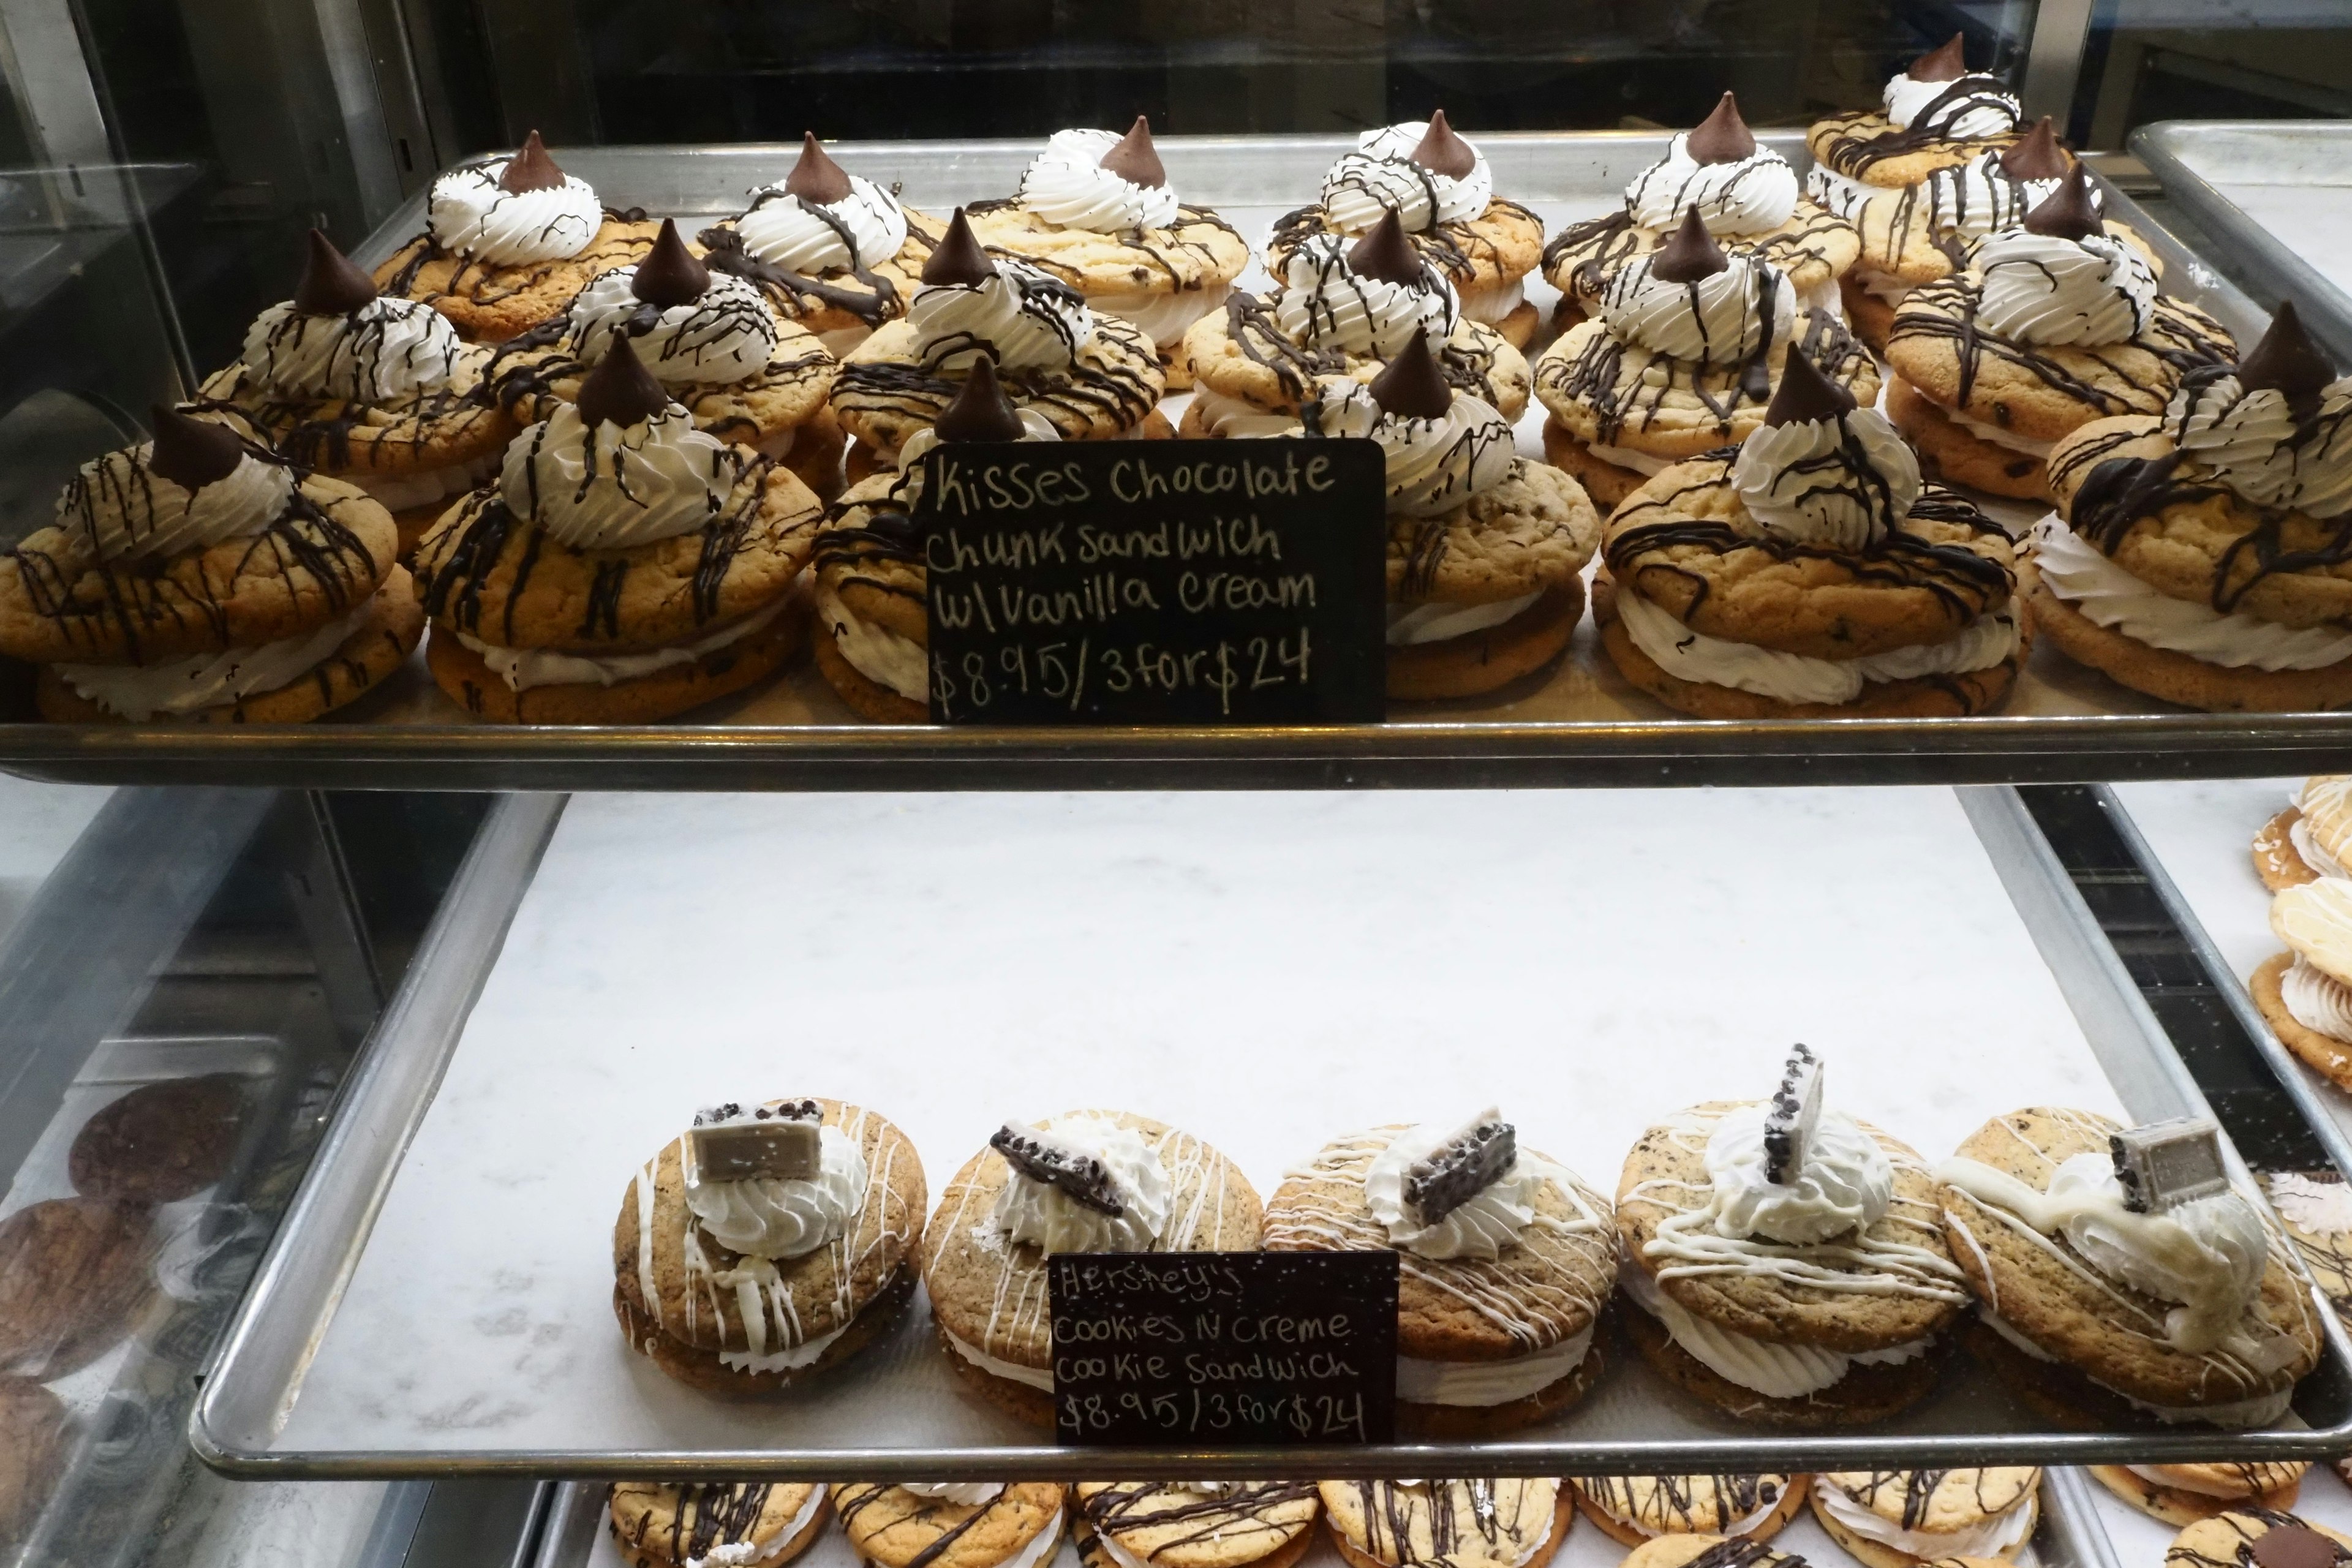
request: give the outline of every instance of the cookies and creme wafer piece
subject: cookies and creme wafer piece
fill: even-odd
[[[835,1507],[858,1563],[877,1568],[1034,1568],[1052,1560],[1066,1530],[1065,1489],[1058,1482],[1004,1482],[839,1483],[831,1489]]]
[[[1084,1568],[1290,1568],[1310,1547],[1321,1502],[1314,1481],[1079,1482],[1073,1488],[1073,1521]]]
[[[1574,1523],[1575,1512],[1566,1483],[1549,1479],[1324,1481],[1318,1485],[1335,1546],[1349,1568],[1546,1568]]]
[[[2270,917],[2272,931],[2289,950],[2264,962],[2249,978],[2249,989],[2272,1032],[2300,1058],[2340,1087],[2352,1088],[2352,881],[2330,876],[2284,888],[2273,896]]]
[[[1191,1135],[1139,1115],[1081,1110],[1042,1121],[1008,1123],[950,1179],[925,1236],[922,1269],[945,1359],[966,1385],[993,1405],[1035,1425],[1052,1426],[1054,1378],[1046,1258],[1055,1252],[1255,1250],[1262,1237],[1263,1206],[1245,1178],[1222,1153]]]
[[[2164,1465],[2097,1465],[2086,1467],[2088,1473],[2134,1509],[2180,1527],[2242,1507],[2280,1512],[2294,1508],[2308,1462],[2222,1462]]]
[[[2271,1425],[2286,1414],[2296,1382],[2317,1363],[2321,1332],[2316,1309],[2262,1202],[2232,1187],[2176,1203],[2156,1194],[2147,1212],[2132,1208],[2112,1142],[2125,1129],[2105,1117],[2081,1110],[2035,1107],[1998,1117],[1971,1135],[1937,1171],[1945,1233],[1978,1298],[1983,1335],[1970,1343],[2027,1402],[2062,1420],[2122,1426],[2188,1423],[2242,1428]]]
[[[692,1482],[619,1482],[613,1487],[608,1500],[611,1532],[623,1561],[632,1568],[780,1568],[804,1552],[823,1531],[828,1490],[822,1483]]]
[[[822,1172],[822,1106],[812,1099],[749,1107],[734,1101],[698,1111],[685,1138],[682,1157],[684,1178],[690,1189],[704,1181],[730,1182],[759,1177],[780,1181],[815,1181]]]
[[[2243,1506],[2185,1526],[2168,1548],[2164,1560],[2165,1568],[2342,1568],[2352,1560],[2352,1538],[2290,1513]]]
[[[1787,1130],[1803,1112],[1770,1100],[1703,1103],[1649,1129],[1628,1157],[1618,1191],[1616,1218],[1624,1262],[1618,1275],[1629,1305],[1622,1319],[1635,1345],[1660,1373],[1685,1393],[1746,1420],[1808,1427],[1880,1419],[1923,1398],[1936,1383],[1946,1331],[1969,1298],[1937,1224],[1934,1179],[1915,1152],[1837,1108],[1820,1109],[1798,1165],[1775,1181],[1771,1134]],[[1806,1052],[1781,1077],[1801,1088],[1811,1062]]]
[[[1812,1477],[1809,1495],[1816,1519],[1832,1539],[1867,1568],[1920,1568],[1926,1563],[1958,1558],[1996,1562],[2011,1560],[2029,1544],[2038,1520],[2039,1469],[2031,1467],[1824,1473]]]
[[[1569,1170],[1518,1143],[1514,1127],[1490,1107],[1462,1122],[1384,1126],[1334,1140],[1286,1178],[1267,1207],[1265,1245],[1270,1251],[1394,1249],[1399,1255],[1397,1405],[1400,1428],[1419,1435],[1482,1435],[1522,1428],[1564,1409],[1590,1390],[1601,1365],[1595,1331],[1617,1272],[1608,1202]],[[1481,1304],[1475,1314],[1460,1310],[1465,1300]]]
[[[1761,1542],[1772,1539],[1803,1506],[1809,1481],[1801,1475],[1758,1474],[1608,1477],[1577,1477],[1570,1481],[1579,1510],[1601,1531],[1623,1545],[1635,1548],[1664,1535],[1702,1535]]]
[[[877,1114],[837,1100],[816,1099],[719,1108],[725,1113],[675,1138],[631,1178],[614,1233],[614,1309],[628,1342],[672,1377],[704,1391],[733,1396],[766,1396],[845,1360],[883,1333],[912,1295],[927,1194],[919,1160],[902,1132]],[[818,1169],[806,1180],[763,1173],[726,1174],[708,1163],[689,1175],[688,1152],[700,1132],[720,1131],[723,1150],[738,1127],[759,1124],[763,1109],[798,1125],[811,1104],[818,1110]]]

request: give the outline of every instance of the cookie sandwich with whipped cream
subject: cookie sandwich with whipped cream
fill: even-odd
[[[2352,1089],[2352,881],[2327,875],[2280,889],[2273,899],[2269,919],[2272,931],[2288,949],[2258,966],[2247,982],[2257,1006],[2276,1037],[2307,1065],[2341,1088]]]
[[[2206,364],[2184,376],[2165,413],[2091,422],[2057,446],[2049,461],[2057,512],[2033,533],[2042,584],[2034,596],[2035,619],[2063,652],[2129,688],[2170,701],[2216,711],[2305,711],[2352,704],[2352,377],[2340,376],[2284,303],[2258,344],[2235,364]]]
[[[807,132],[798,159],[783,181],[751,191],[747,207],[696,235],[709,267],[758,284],[780,314],[814,334],[835,356],[845,354],[882,322],[900,317],[940,228],[938,221],[902,205],[893,189],[844,170]]]
[[[493,350],[464,342],[446,317],[417,300],[380,297],[370,278],[312,228],[302,273],[292,299],[265,309],[248,329],[239,361],[211,376],[201,391],[203,404],[233,408],[293,464],[361,488],[393,514],[404,557],[449,502],[492,474],[515,427],[489,394],[486,373]]]
[[[1372,438],[1382,448],[1388,489],[1386,693],[1403,700],[1455,698],[1486,693],[1546,667],[1564,650],[1583,607],[1582,570],[1600,541],[1599,515],[1577,481],[1555,468],[1517,457],[1511,426],[1490,404],[1450,386],[1423,338],[1414,336],[1393,362],[1368,384],[1336,376],[1323,379],[1303,412],[1299,431],[1307,437]]]
[[[1913,60],[1885,84],[1881,109],[1831,117],[1812,124],[1807,137],[1813,165],[1807,177],[1807,194],[1827,210],[1852,217],[1863,204],[1885,192],[1899,192],[1924,185],[1939,171],[1964,166],[2017,142],[2022,112],[2017,97],[1998,77],[1967,68],[1962,36],[1957,33],[1939,47]]]
[[[793,591],[811,552],[821,503],[794,475],[762,456],[703,430],[639,361],[626,335],[616,337],[572,403],[562,403],[509,443],[499,479],[458,501],[420,542],[415,559],[426,608],[436,624],[426,655],[436,683],[471,713],[500,722],[566,724],[641,722],[682,712],[763,679],[801,647],[807,627]]]
[[[1514,347],[1526,348],[1540,322],[1537,308],[1525,298],[1524,280],[1542,258],[1543,223],[1528,207],[1494,194],[1492,170],[1475,146],[1454,132],[1439,109],[1425,121],[1405,121],[1363,132],[1355,150],[1342,155],[1325,174],[1318,202],[1286,215],[1274,226],[1266,247],[1266,269],[1276,277],[1286,276],[1290,254],[1316,236],[1356,237],[1368,233],[1390,212],[1397,216],[1415,250],[1440,269],[1457,292],[1465,318],[1496,329]]]
[[[1577,478],[1601,504],[1614,506],[1673,464],[1742,443],[1763,424],[1788,355],[1797,353],[1855,400],[1867,405],[1879,390],[1878,367],[1831,310],[1800,308],[1789,278],[1755,252],[1725,252],[1692,205],[1664,247],[1635,258],[1613,271],[1591,318],[1576,322],[1544,352],[1535,366],[1536,393],[1549,412],[1543,440],[1548,459]]]
[[[832,1100],[807,1098],[749,1104],[730,1102],[697,1112],[690,1127],[632,1175],[614,1230],[614,1310],[628,1344],[674,1379],[705,1392],[740,1397],[765,1397],[846,1360],[885,1332],[913,1295],[927,1194],[921,1164],[910,1142],[896,1126],[869,1110]],[[797,1508],[787,1521],[795,1534],[809,1523]]]
[[[1126,1112],[1080,1110],[1033,1123],[1007,1121],[950,1180],[924,1237],[922,1270],[944,1356],[963,1384],[992,1404],[1035,1426],[1053,1425],[1053,1352],[1045,1258],[1054,1252],[1255,1250],[1261,1239],[1264,1207],[1240,1169],[1201,1140],[1155,1121]]]
[[[2037,500],[2052,494],[2046,462],[2057,442],[2095,421],[2121,415],[2161,413],[2189,372],[2228,365],[2237,351],[2227,329],[2195,307],[2160,293],[2150,260],[2135,243],[2107,231],[2100,218],[2087,171],[2078,163],[2052,195],[2027,213],[2021,226],[1977,243],[1968,269],[1906,292],[1887,331],[1885,353],[1892,371],[1885,406],[1931,475],[1998,495]]]
[[[419,639],[425,623],[407,572],[396,564],[397,529],[386,510],[356,486],[290,467],[232,412],[158,406],[152,411],[153,439],[86,462],[58,500],[55,521],[0,553],[0,653],[38,666],[34,696],[43,716],[62,722],[290,723],[309,721],[353,700],[397,671]]]
[[[834,1504],[857,1563],[876,1568],[1037,1568],[1051,1562],[1066,1530],[1065,1489],[1058,1481],[840,1483],[831,1488]]]
[[[388,296],[428,302],[472,342],[501,342],[563,312],[583,287],[600,273],[637,260],[651,245],[656,227],[640,213],[608,210],[588,183],[562,171],[532,130],[516,153],[477,160],[437,177],[430,190],[426,230],[376,269],[374,282]]]
[[[2089,1474],[2135,1510],[2164,1521],[2182,1526],[2242,1508],[2284,1512],[2294,1507],[2308,1462],[2223,1461],[2190,1464],[2147,1465],[2095,1465],[2085,1467]]]
[[[612,1487],[608,1500],[611,1533],[622,1561],[632,1568],[777,1568],[803,1553],[822,1534],[827,1505],[827,1488],[819,1483],[696,1482],[620,1482]]]
[[[2266,889],[2274,893],[2324,878],[2352,879],[2352,775],[2311,775],[2295,793],[2290,805],[2264,824],[2252,844],[2252,865]]]
[[[2243,1506],[2185,1526],[2166,1552],[2163,1568],[2342,1568],[2352,1560],[2352,1537],[2286,1512]]]
[[[1635,1549],[1664,1535],[1700,1535],[1762,1542],[1775,1536],[1803,1507],[1809,1480],[1801,1474],[1576,1477],[1570,1481],[1578,1510],[1611,1539]]]
[[[1286,255],[1276,289],[1264,297],[1240,292],[1186,333],[1182,357],[1191,368],[1196,391],[1180,428],[1186,437],[1286,434],[1322,378],[1336,376],[1369,382],[1417,337],[1425,338],[1447,384],[1492,405],[1507,419],[1516,419],[1528,404],[1530,372],[1523,356],[1494,329],[1463,317],[1454,288],[1442,270],[1412,247],[1400,220],[1390,213],[1360,237],[1327,233],[1309,237]]]
[[[1645,483],[1613,511],[1604,532],[1605,571],[1595,584],[1595,612],[1609,658],[1631,683],[1672,708],[1704,718],[1962,715],[1989,710],[2008,699],[2024,658],[2026,624],[2016,602],[2017,573],[2009,536],[1960,496],[1921,481],[1915,456],[1885,419],[1817,371],[1810,358],[1792,347],[1762,425],[1738,451],[1680,463]]]
[[[2315,1284],[2340,1320],[2352,1321],[2352,1190],[2333,1169],[2309,1173],[2284,1172],[2268,1173],[2262,1179],[2274,1215]],[[2337,1460],[2340,1474],[2347,1461]]]
[[[1812,1476],[1809,1492],[1812,1511],[1825,1533],[1866,1568],[1916,1568],[1957,1559],[1982,1563],[2011,1562],[2030,1544],[2037,1521],[2041,1470],[2032,1468],[2000,1468],[1823,1473]]]
[[[1728,252],[1756,256],[1785,275],[1801,306],[1840,313],[1840,282],[1861,253],[1861,237],[1848,220],[1824,209],[1802,195],[1796,172],[1779,152],[1759,144],[1739,114],[1734,94],[1727,90],[1710,115],[1692,131],[1674,135],[1665,156],[1644,169],[1627,187],[1621,209],[1567,227],[1546,245],[1544,276],[1562,291],[1562,321],[1596,310],[1616,272],[1633,260],[1662,249],[1695,207],[1706,231]]]
[[[960,207],[927,262],[905,318],[885,323],[844,360],[832,393],[831,410],[857,445],[850,453],[849,476],[855,481],[896,463],[909,438],[941,417],[978,361],[989,360],[1015,407],[1038,413],[1063,439],[1163,438],[1174,431],[1157,405],[1166,385],[1158,351],[1142,329],[1118,316],[1097,313],[1076,287],[1026,261],[990,258]]]
[[[1139,115],[1127,132],[1076,128],[1055,132],[1026,169],[1012,199],[972,204],[965,210],[981,241],[998,260],[1014,259],[1076,288],[1093,311],[1126,320],[1139,328],[1160,352],[1172,388],[1190,384],[1178,348],[1191,325],[1222,308],[1250,257],[1249,246],[1230,225],[1205,207],[1181,204],[1152,142],[1147,120]]]
[[[601,273],[572,300],[565,315],[500,347],[490,367],[496,395],[520,422],[543,421],[562,404],[576,401],[587,375],[616,341],[626,337],[640,362],[701,431],[787,466],[816,489],[836,484],[844,437],[825,407],[838,363],[812,331],[779,315],[767,293],[743,278],[709,268],[688,249],[672,221],[665,220],[644,259]]]
[[[1969,1298],[1937,1224],[1935,1180],[1916,1152],[1888,1134],[1824,1103],[1822,1063],[1799,1045],[1769,1100],[1708,1102],[1677,1113],[1648,1130],[1627,1157],[1616,1199],[1624,1329],[1643,1357],[1679,1389],[1745,1420],[1811,1428],[1877,1420],[1916,1403],[1935,1386],[1945,1333]]]
[[[1389,1125],[1338,1138],[1288,1174],[1266,1206],[1265,1246],[1269,1251],[1393,1250],[1399,1254],[1397,1412],[1400,1429],[1414,1436],[1472,1436],[1512,1431],[1540,1422],[1578,1401],[1592,1385],[1603,1363],[1594,1335],[1618,1272],[1609,1202],[1562,1165],[1517,1143],[1516,1129],[1490,1107],[1462,1122]]]
[[[2273,1425],[2286,1415],[2295,1383],[2316,1364],[2322,1335],[2315,1307],[2260,1200],[2235,1187],[2210,1117],[2126,1128],[2093,1111],[2036,1107],[1999,1116],[1974,1133],[1937,1171],[1945,1235],[1981,1304],[1968,1345],[2023,1401],[2053,1420],[2113,1430],[2190,1423],[2236,1428]]]
[[[1460,1479],[1324,1481],[1318,1486],[1334,1544],[1349,1568],[1546,1568],[1570,1531],[1576,1517],[1567,1483],[1551,1479],[1507,1478]]]
[[[1072,1491],[1073,1531],[1083,1568],[1289,1568],[1312,1546],[1320,1503],[1318,1485],[1310,1480],[1156,1482],[1078,1482]]]

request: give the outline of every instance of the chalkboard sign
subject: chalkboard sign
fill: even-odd
[[[1398,1259],[1392,1251],[1054,1254],[1047,1260],[1057,1437],[1080,1446],[1255,1446],[1386,1442],[1393,1439]]]
[[[925,456],[914,516],[925,538],[932,722],[1005,724],[1270,724],[1378,721],[1384,714],[1385,487],[1381,451],[1370,440],[1253,440],[944,444]]]

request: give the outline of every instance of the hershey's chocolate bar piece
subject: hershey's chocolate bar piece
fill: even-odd
[[[2126,1208],[2137,1213],[2161,1213],[2174,1206],[2228,1190],[2230,1181],[2220,1146],[2218,1123],[2210,1117],[2183,1117],[2150,1123],[2111,1135],[2110,1145],[2116,1173],[2123,1188]]]
[[[1517,1163],[1515,1126],[1500,1120],[1498,1109],[1490,1107],[1470,1119],[1404,1173],[1402,1196],[1424,1226],[1438,1224],[1507,1173]]]
[[[1769,1102],[1763,1128],[1767,1181],[1785,1185],[1794,1181],[1803,1167],[1821,1118],[1823,1089],[1823,1066],[1801,1042],[1794,1047],[1781,1079]]]
[[[1046,1130],[1018,1122],[1006,1122],[989,1142],[1014,1168],[1032,1178],[1059,1189],[1078,1204],[1110,1216],[1122,1215],[1126,1209],[1116,1186],[1102,1162],[1070,1141]]]
[[[747,1179],[814,1180],[821,1172],[821,1107],[812,1099],[747,1108],[735,1101],[698,1110],[683,1142],[682,1163],[686,1184]]]

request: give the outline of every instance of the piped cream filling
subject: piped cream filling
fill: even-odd
[[[1538,591],[1503,601],[1471,605],[1438,601],[1412,605],[1388,605],[1386,641],[1392,647],[1437,642],[1465,636],[1503,624],[1534,605],[1543,595]]]
[[[1490,1407],[1527,1397],[1567,1376],[1586,1358],[1594,1332],[1590,1326],[1583,1332],[1546,1350],[1500,1362],[1452,1362],[1398,1356],[1395,1390],[1397,1398],[1417,1404],[1470,1407]]]
[[[952,1348],[967,1361],[990,1374],[1050,1393],[1055,1385],[1051,1368],[1036,1368],[1009,1362],[991,1355],[943,1328],[942,1332]]]
[[[613,685],[697,661],[714,651],[748,637],[765,627],[784,611],[788,601],[783,597],[693,642],[670,645],[637,653],[589,656],[548,649],[517,649],[487,643],[465,632],[445,627],[460,644],[479,656],[490,671],[515,691],[561,685]]]

